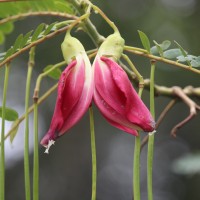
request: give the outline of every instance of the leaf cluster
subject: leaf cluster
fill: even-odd
[[[19,15],[26,13],[36,12],[47,11],[54,11],[63,13],[74,14],[75,11],[71,5],[71,4],[63,0],[48,0],[46,1],[32,1],[12,2],[8,2],[0,3],[0,19],[6,19],[4,18],[8,18],[12,16]],[[14,26],[13,22],[16,21],[11,18],[11,20],[9,20],[5,23],[1,23],[1,20],[0,21],[0,44],[2,44],[3,43],[5,39],[5,35],[10,33],[14,30]]]
[[[171,46],[171,42],[168,40],[166,40],[161,43],[159,43],[154,40],[153,41],[153,42],[155,45],[151,47],[149,38],[147,36],[144,32],[140,31],[138,31],[139,33],[140,39],[144,48],[145,49],[146,49],[148,53],[155,55],[159,55],[160,57],[172,60],[176,60],[177,62],[186,63],[187,63],[188,66],[195,67],[200,67],[200,56],[196,56],[188,54],[188,53],[178,42],[174,41],[176,48],[168,48]]]
[[[35,31],[32,30],[24,35],[22,34],[19,35],[15,41],[13,46],[10,47],[6,52],[2,53],[0,53],[0,62],[4,61],[6,59],[15,53],[19,51],[28,45],[29,45],[34,42],[40,39],[45,37],[46,36],[50,33],[55,31],[58,30],[58,27],[56,22],[53,23],[49,25],[43,23],[38,26]],[[59,23],[59,28],[61,28],[60,24]]]

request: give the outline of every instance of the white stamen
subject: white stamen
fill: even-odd
[[[149,133],[149,137],[150,136],[156,133],[156,130],[154,130],[154,131]]]
[[[49,140],[48,144],[44,153],[49,154],[49,150],[51,146],[55,144],[55,141],[53,140]]]

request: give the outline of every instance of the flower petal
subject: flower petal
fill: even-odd
[[[104,116],[112,122],[119,124],[118,129],[120,124],[126,128],[132,128],[137,130],[142,129],[146,131],[152,131],[154,128],[154,122],[149,111],[136,92],[133,87],[127,75],[117,63],[110,59],[105,57],[98,58],[98,55],[95,61],[94,65],[95,81],[95,91],[94,96],[95,102]],[[111,115],[107,113],[112,113],[114,112],[118,114]],[[102,100],[106,106],[102,106]]]
[[[94,101],[97,106],[101,112],[103,116],[107,119],[110,124],[124,131],[133,135],[138,135],[136,130],[134,129],[140,129],[139,127],[131,123],[122,115],[115,110],[110,106],[107,103],[100,95],[96,89],[94,92]]]
[[[145,131],[150,132],[148,131],[153,131],[155,127],[155,123],[152,117],[150,112],[139,96],[133,87],[127,75],[116,62],[108,58],[102,57],[101,59],[109,66],[112,73],[113,79],[115,83],[119,89],[124,95],[126,99],[126,103],[125,108],[126,112],[126,116],[129,121],[137,125],[143,129]]]
[[[113,78],[113,75],[110,66],[109,66],[98,57],[97,57],[96,61],[94,65],[95,85],[96,90],[97,90],[104,100],[115,110],[123,115],[125,114],[125,109],[124,105],[126,105],[126,98],[124,94],[122,92],[117,86]]]
[[[76,105],[72,111],[66,118],[64,122],[63,126],[60,132],[59,136],[61,135],[68,130],[76,123],[79,121],[88,109],[91,103],[93,95],[94,87],[94,79],[93,77],[91,65],[89,60],[86,54],[85,54],[84,58],[85,66],[85,70],[84,72],[85,76],[85,80],[83,85],[83,89],[80,97],[78,103],[77,101]]]
[[[55,109],[54,113],[49,130],[41,142],[42,145],[47,146],[50,140],[54,140],[72,127],[84,114],[88,108],[92,98],[93,93],[93,89],[91,89],[93,86],[93,78],[91,70],[91,66],[85,56],[81,54],[81,55],[76,58],[76,60],[71,62],[67,68],[63,72],[59,81],[58,90],[58,95]],[[88,81],[89,83],[90,86],[88,86]]]

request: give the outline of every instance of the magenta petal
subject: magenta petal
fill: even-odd
[[[125,73],[117,63],[110,59],[105,57],[100,57],[102,58],[97,57],[94,64],[95,82],[95,91],[94,95],[95,103],[102,113],[110,122],[117,123],[116,127],[119,128],[119,124],[125,128],[129,128],[133,127],[138,130],[142,129],[146,131],[152,131],[154,128],[154,122],[149,111],[144,104],[137,94],[128,78],[127,74]],[[100,99],[106,103],[107,109],[101,105]],[[108,112],[116,112],[118,115],[108,115]]]
[[[112,71],[110,67],[104,62],[99,58],[97,57],[94,68],[95,68],[94,75],[95,73],[95,87],[98,92],[107,103],[115,110],[123,115],[125,115],[125,109],[124,105],[126,105],[126,98],[122,91],[118,88],[113,77]],[[121,68],[118,68],[117,70],[119,69],[121,72]]]
[[[94,86],[93,81],[93,77],[90,64],[87,57],[80,55],[82,56],[76,57],[76,61],[72,61],[62,74],[58,86],[58,95],[55,108],[54,113],[49,130],[42,140],[41,144],[47,147],[49,140],[54,140],[72,127],[84,114],[87,110],[91,102],[93,93],[93,88]]]
[[[119,89],[124,95],[126,99],[126,103],[125,108],[126,112],[126,116],[129,121],[137,125],[142,129],[145,131],[150,132],[148,131],[153,131],[155,127],[155,123],[152,117],[150,112],[138,95],[134,88],[133,87],[127,75],[121,68],[117,63],[108,58],[102,58],[102,59],[109,67],[110,65],[111,72],[112,70],[113,79],[115,83]]]
[[[103,115],[111,125],[115,126],[115,127],[120,129],[124,131],[133,135],[137,135],[137,131],[134,130],[140,128],[131,123],[122,115],[115,110],[110,106],[109,106],[105,100],[104,101],[100,95],[99,95],[97,90],[95,90],[94,93],[94,101],[97,106]]]

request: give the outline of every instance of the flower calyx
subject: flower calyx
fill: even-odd
[[[110,57],[117,61],[120,58],[123,51],[124,45],[124,40],[121,36],[119,32],[115,32],[114,34],[109,35],[101,45],[98,51],[98,54],[101,58],[101,56]]]

